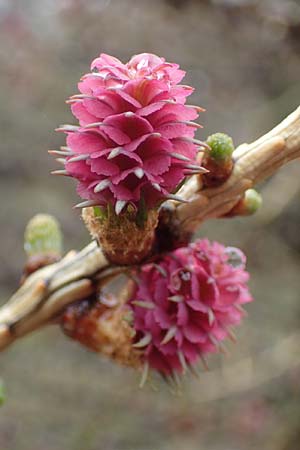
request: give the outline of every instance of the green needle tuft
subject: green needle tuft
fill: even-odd
[[[251,215],[255,213],[261,207],[262,203],[262,196],[254,189],[248,189],[245,193],[244,201],[245,205],[245,209],[246,209],[248,214]]]
[[[57,221],[53,216],[45,214],[36,214],[28,223],[24,235],[24,248],[28,257],[36,255],[47,254],[51,253],[61,255],[62,251],[62,234],[59,223]]]
[[[213,159],[217,162],[223,163],[225,161],[231,159],[234,148],[233,142],[231,137],[226,134],[222,133],[216,133],[208,137],[207,143],[211,149],[209,153],[209,158]]]

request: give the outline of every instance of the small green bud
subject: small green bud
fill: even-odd
[[[245,193],[244,202],[245,206],[245,210],[247,210],[247,213],[250,215],[254,214],[261,206],[262,204],[262,196],[254,189],[248,189]]]
[[[221,163],[229,159],[231,159],[234,148],[233,142],[231,137],[226,134],[222,133],[216,133],[210,136],[209,136],[206,142],[210,146],[211,150],[209,153],[209,158],[213,159],[217,162]]]
[[[28,257],[38,255],[47,254],[51,253],[61,255],[62,251],[62,233],[58,222],[53,216],[45,214],[36,214],[28,223],[24,235],[24,248]]]
[[[3,405],[5,399],[4,388],[2,381],[0,379],[0,406]]]
[[[207,141],[206,141],[210,148],[210,150],[204,155],[202,164],[208,171],[201,178],[204,187],[217,187],[224,183],[230,176],[232,172],[234,164],[232,157],[232,154],[234,150],[234,146],[231,137],[223,133],[216,133],[208,137]]]
[[[242,198],[238,202],[224,217],[244,216],[248,216],[252,215],[257,212],[257,210],[261,207],[262,203],[262,196],[254,189],[249,189],[245,191],[245,192]]]

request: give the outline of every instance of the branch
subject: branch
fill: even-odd
[[[242,144],[235,151],[233,155],[235,162],[233,171],[229,179],[222,185],[216,188],[211,188],[202,190],[196,177],[192,177],[182,188],[178,194],[190,202],[181,204],[176,208],[176,217],[178,222],[178,226],[184,231],[192,232],[204,221],[210,218],[220,217],[229,212],[241,197],[245,191],[268,177],[278,170],[281,166],[296,158],[300,157],[300,106],[295,111],[276,127],[268,133],[251,144]]]
[[[17,338],[22,336],[46,324],[51,321],[69,304],[75,301],[87,297],[93,293],[95,289],[94,283],[97,279],[101,280],[101,273],[109,264],[102,252],[94,241],[78,253],[72,252],[68,253],[60,262],[50,265],[37,271],[27,278],[25,282],[16,292],[11,298],[0,310],[0,350],[11,344]]]
[[[3,349],[20,337],[55,320],[68,304],[89,296],[99,288],[99,284],[104,283],[111,271],[120,272],[120,268],[114,268],[94,241],[80,252],[70,252],[59,262],[48,266],[33,273],[0,310],[0,349]],[[182,233],[191,233],[205,220],[222,216],[231,210],[247,189],[271,175],[283,165],[300,156],[300,107],[280,124],[267,134],[251,144],[244,144],[238,147],[234,153],[235,166],[229,179],[222,185],[216,188],[202,189],[200,177],[193,175],[180,191],[180,196],[186,199],[188,203],[182,204],[172,201],[166,202],[161,209],[171,210],[171,220]]]

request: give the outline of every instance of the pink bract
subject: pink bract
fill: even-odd
[[[178,84],[185,74],[178,65],[169,63],[155,55],[144,53],[135,56],[126,64],[111,56],[102,54],[92,62],[90,73],[84,75],[78,85],[80,93],[70,98],[72,112],[79,122],[79,126],[64,126],[58,129],[67,133],[67,144],[65,168],[68,174],[78,180],[78,193],[84,199],[90,200],[92,204],[105,206],[109,203],[115,207],[118,212],[128,203],[139,207],[141,199],[149,209],[173,193],[182,180],[197,169],[195,165],[200,143],[194,139],[195,131],[201,126],[194,122],[201,108],[185,105],[186,99],[193,91],[192,87]]]
[[[253,300],[247,286],[249,275],[245,268],[245,256],[240,250],[203,239],[195,242],[186,247],[179,248],[167,255],[159,262],[159,266],[153,263],[145,264],[137,275],[139,280],[129,302],[134,314],[135,346],[144,349],[143,358],[149,363],[150,367],[165,375],[170,375],[174,372],[183,373],[188,367],[192,367],[202,357],[209,353],[218,351],[219,344],[231,333],[230,327],[239,324],[245,311],[240,306]]]

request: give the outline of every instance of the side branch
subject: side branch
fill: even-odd
[[[281,166],[294,159],[300,157],[300,106],[280,124],[268,133],[257,140],[250,144],[243,144],[236,149],[233,155],[235,162],[234,169],[229,179],[222,185],[218,187],[205,189],[201,190],[201,185],[198,178],[193,177],[183,186],[178,194],[189,202],[176,206],[175,213],[176,221],[183,232],[193,232],[204,221],[210,218],[220,217],[229,212],[238,201],[246,190],[252,187],[257,183],[264,180],[278,170]]]

